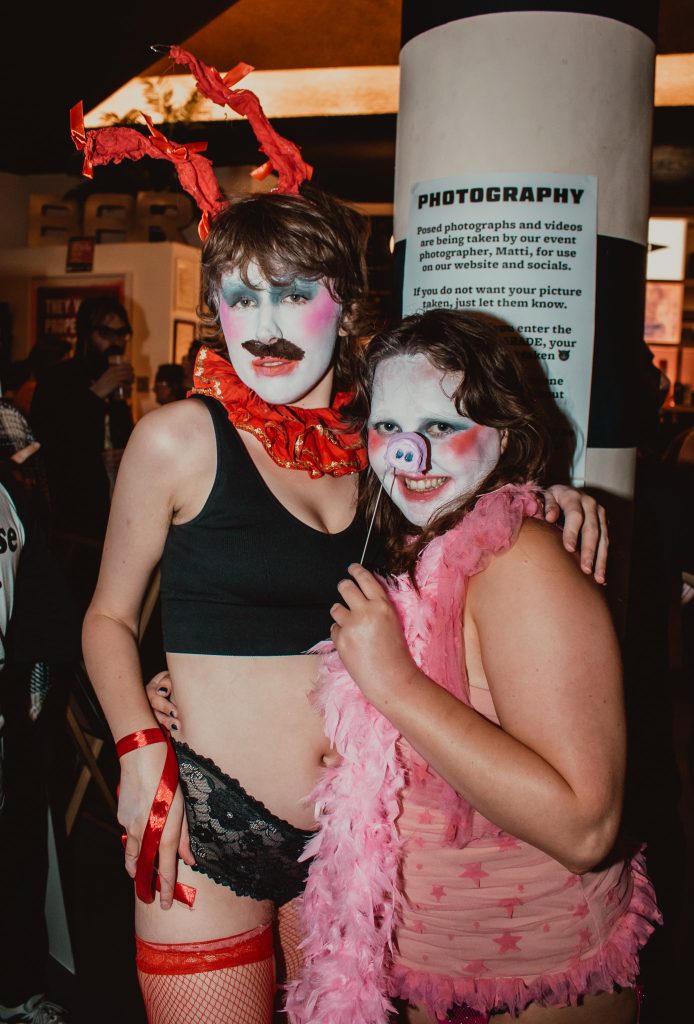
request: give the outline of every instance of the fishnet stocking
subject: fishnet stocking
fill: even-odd
[[[278,980],[284,985],[298,976],[304,964],[303,951],[298,947],[303,937],[296,900],[292,900],[280,907],[278,911],[277,922],[279,945],[281,953],[281,964],[278,964]]]
[[[138,976],[149,1024],[271,1024],[275,988],[274,965],[272,951],[271,927],[264,926],[241,935],[210,942],[171,945],[147,943],[137,939],[137,958]]]

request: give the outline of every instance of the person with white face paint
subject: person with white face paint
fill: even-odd
[[[248,285],[238,271],[222,276],[220,320],[232,362],[241,381],[267,401],[277,405],[302,403],[311,406],[314,392],[325,390],[324,382],[332,365],[334,344],[340,325],[341,307],[324,282],[297,277],[276,287],[266,280],[257,264],[250,263],[246,272]],[[294,343],[291,338],[301,339],[301,345]]]
[[[368,445],[370,465],[391,499],[409,522],[423,529],[447,502],[453,502],[475,492],[482,481],[487,478],[498,463],[504,439],[499,429],[475,423],[455,408],[453,396],[460,383],[460,374],[442,373],[423,353],[393,357],[378,366],[374,378]],[[390,464],[387,456],[389,440],[401,432],[413,432],[424,438],[426,454],[418,471],[412,473],[405,463],[401,470]]]
[[[385,570],[379,577],[355,563],[341,584],[314,700],[341,761],[325,774],[312,794],[320,810],[320,832],[306,852],[313,855],[301,910],[307,936],[304,973],[290,985],[287,1006],[290,1024],[386,1024],[393,998],[404,1000],[402,1011],[410,1022],[458,1021],[473,1024],[518,1019],[529,1024],[633,1024],[637,1018],[638,953],[660,918],[642,856],[619,833],[626,748],[619,648],[606,603],[543,514],[538,490],[551,453],[548,421],[508,341],[508,327],[482,314],[439,309],[413,317],[370,340],[353,409],[362,419],[372,472],[359,500],[385,553]]]
[[[365,546],[366,527],[356,508],[358,475],[366,466],[366,446],[344,418],[365,318],[365,220],[352,209],[306,185],[299,195],[275,193],[238,197],[214,218],[202,253],[205,323],[216,335],[198,354],[190,399],[153,410],[137,424],[119,471],[98,585],[85,620],[84,649],[87,668],[117,742],[121,763],[119,818],[126,831],[125,864],[136,883],[137,968],[149,1018],[155,1024],[220,1019],[241,1024],[266,1024],[273,1009],[274,980],[272,928],[276,909],[283,939],[281,977],[290,977],[296,961],[292,930],[293,900],[303,889],[307,867],[298,857],[315,829],[314,809],[304,799],[334,755],[308,699],[320,660],[308,651],[330,632],[330,605],[338,582]],[[137,654],[137,625],[148,580],[160,563],[163,634],[168,670],[144,691]],[[585,515],[583,553],[591,571],[604,572],[605,540],[593,500],[559,487],[570,545]],[[172,735],[174,754],[162,740],[156,720]],[[160,895],[152,893],[156,854]]]
[[[153,410],[137,424],[119,471],[98,585],[84,624],[84,653],[88,670],[116,740],[127,735],[133,743],[117,745],[121,760],[119,818],[127,833],[124,863],[136,882],[137,967],[150,1022],[219,1021],[268,1024],[275,996],[273,921],[277,907],[282,944],[278,975],[290,976],[296,954],[292,901],[302,890],[307,867],[297,860],[314,826],[313,810],[303,801],[332,752],[306,699],[318,659],[305,653],[330,630],[329,608],[336,583],[363,546],[365,530],[356,510],[357,477],[367,463],[363,442],[340,419],[357,343],[365,318],[365,221],[356,211],[308,187],[305,195],[267,194],[239,197],[214,219],[202,256],[206,323],[217,335],[198,352],[191,398]],[[147,699],[138,664],[137,625],[148,580],[160,564],[163,635],[169,673],[157,679],[156,689],[175,690],[178,711],[166,723],[174,740],[185,735],[172,762]],[[167,788],[172,798],[157,853],[159,895],[153,895],[153,851]]]

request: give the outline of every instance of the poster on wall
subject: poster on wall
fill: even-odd
[[[81,301],[88,296],[109,294],[125,305],[125,278],[110,278],[97,283],[91,277],[88,284],[77,281],[63,283],[60,279],[54,280],[48,279],[36,280],[33,284],[34,332],[33,343],[43,338],[58,338],[68,341],[74,350],[76,339],[76,317]]]
[[[597,224],[597,177],[563,174],[506,172],[493,174],[459,175],[419,182],[413,186],[404,265],[403,311],[405,315],[440,307],[475,309],[506,321],[527,342],[518,351],[531,349],[546,373],[551,394],[572,425],[576,438],[572,472],[573,482],[580,487],[585,481],[585,442],[588,424],[593,350]]]
[[[684,295],[684,283],[665,281],[647,281],[645,310],[644,337],[648,344],[671,344],[678,345],[682,339]]]

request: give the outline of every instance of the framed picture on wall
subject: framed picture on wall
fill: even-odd
[[[646,287],[645,329],[644,336],[648,344],[679,344],[682,336],[683,302],[684,298],[684,284],[679,282],[659,281],[648,281]]]
[[[124,277],[95,279],[93,275],[82,279],[52,278],[34,279],[32,283],[32,313],[33,333],[32,344],[47,336],[68,341],[73,348],[76,340],[76,322],[77,312],[83,299],[89,296],[107,295],[112,296],[128,308],[125,299],[126,283]]]
[[[195,337],[196,325],[194,321],[174,319],[173,344],[173,363],[181,363],[188,351],[190,345]]]

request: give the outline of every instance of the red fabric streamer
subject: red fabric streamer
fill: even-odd
[[[192,197],[204,215],[199,226],[200,237],[204,240],[209,220],[224,209],[226,202],[209,160],[200,154],[207,147],[206,143],[177,144],[168,139],[154,127],[150,119],[145,117],[151,134],[147,137],[136,129],[125,127],[108,127],[86,131],[84,124],[82,101],[70,110],[71,136],[76,147],[84,152],[83,175],[93,179],[93,167],[113,162],[118,163],[125,159],[136,161],[144,157],[169,160],[174,166],[181,185]]]
[[[157,727],[131,733],[116,742],[116,751],[119,758],[132,751],[151,744],[166,743],[167,747],[166,757],[160,781],[155,795],[142,839],[137,863],[135,881],[136,895],[143,903],[153,903],[155,890],[161,892],[159,876],[154,865],[163,831],[178,783],[178,764],[171,742],[161,729]],[[176,882],[174,890],[174,899],[192,908],[196,892],[195,888]],[[122,836],[123,846],[127,842],[127,833]]]
[[[294,143],[278,134],[269,122],[255,93],[245,89],[234,89],[230,87],[254,69],[250,65],[240,64],[223,76],[213,67],[205,64],[180,47],[172,46],[169,51],[172,59],[177,63],[188,66],[196,80],[199,90],[209,99],[222,106],[228,106],[236,112],[247,118],[258,141],[260,149],[269,158],[267,163],[251,174],[255,178],[261,180],[272,170],[277,171],[279,178],[277,191],[296,195],[301,184],[312,176],[312,168],[302,158],[299,148]]]
[[[72,139],[77,149],[84,152],[83,175],[91,179],[94,175],[94,167],[127,159],[136,161],[146,156],[156,159],[166,159],[173,163],[182,188],[192,196],[202,213],[198,228],[200,237],[204,242],[209,232],[210,221],[228,205],[209,161],[200,154],[208,147],[204,142],[178,144],[166,138],[153,124],[150,118],[143,115],[150,132],[150,138],[135,129],[126,127],[107,127],[86,131],[84,122],[82,101],[70,109],[70,130]],[[256,95],[251,90],[231,88],[254,69],[251,65],[241,62],[223,76],[215,68],[205,64],[178,46],[172,46],[169,52],[173,60],[189,67],[201,92],[209,99],[222,106],[227,106],[247,118],[258,141],[260,149],[269,159],[250,174],[256,180],[262,180],[274,170],[279,176],[277,191],[296,195],[302,182],[311,178],[314,169],[302,159],[298,146],[277,133],[268,120]]]
[[[174,888],[173,899],[187,906],[192,909],[195,900],[196,892],[195,888],[186,884],[176,881]],[[157,892],[161,892],[160,878],[157,872],[155,882],[155,888]]]
[[[145,746],[168,741],[159,727],[154,727],[149,729],[137,731],[127,735],[119,740],[116,744],[116,751],[118,758],[120,758],[133,750],[141,748]]]

